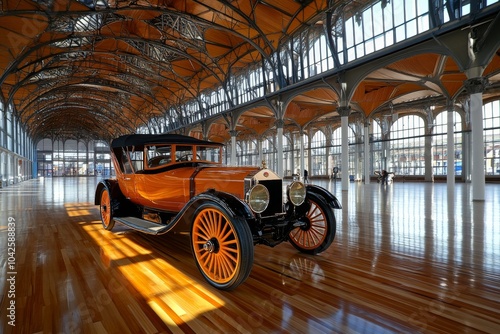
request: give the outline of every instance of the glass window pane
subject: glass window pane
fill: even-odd
[[[373,28],[374,36],[376,36],[382,34],[384,30],[383,10],[382,10],[381,6],[377,5],[376,6],[372,7],[373,15],[373,19],[372,17],[373,23]]]
[[[346,45],[348,49],[354,45],[354,37],[353,18],[349,18],[345,23],[345,31]]]
[[[404,26],[400,26],[396,28],[396,43],[399,42],[404,41],[406,38],[405,28]]]
[[[398,26],[404,23],[405,21],[405,15],[404,0],[394,0],[394,6],[393,4],[394,12],[394,16],[393,14],[394,20],[394,26]]]
[[[417,28],[416,19],[412,19],[414,20],[407,22],[406,27],[406,37],[409,38],[415,36],[417,33]]]
[[[383,10],[383,19],[384,31],[387,31],[393,29],[394,25],[393,21],[393,17],[392,2],[390,2]]]
[[[408,21],[414,18],[416,18],[416,7],[415,0],[408,0],[410,1],[405,1],[405,11],[406,17],[404,18]]]
[[[417,15],[420,16],[429,12],[429,1],[427,0],[417,0]]]
[[[418,18],[418,33],[422,33],[428,30],[429,30],[429,17],[427,14]]]
[[[373,19],[371,13],[371,8],[369,8],[363,12],[362,19],[362,24],[364,32],[364,39],[368,39],[373,37]]]

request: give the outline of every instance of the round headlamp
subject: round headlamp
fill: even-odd
[[[261,213],[266,210],[269,203],[270,197],[268,189],[264,186],[260,184],[257,184],[249,190],[248,195],[248,203],[251,209],[256,213]]]
[[[288,189],[288,196],[293,205],[297,206],[301,205],[304,201],[306,196],[306,188],[303,182],[296,181],[292,182]]]

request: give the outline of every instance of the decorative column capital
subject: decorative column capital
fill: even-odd
[[[447,99],[446,103],[446,107],[447,111],[451,112],[454,111],[455,105],[455,101],[450,99]]]
[[[236,137],[238,135],[238,131],[236,130],[229,130],[229,133],[231,137]]]
[[[475,94],[484,92],[489,83],[487,78],[483,77],[478,77],[474,78],[471,78],[464,81],[464,86],[468,94]]]
[[[350,115],[351,111],[351,107],[349,106],[339,106],[338,108],[337,106],[337,111],[341,117],[348,116]]]
[[[285,124],[284,120],[280,119],[279,119],[275,121],[275,126],[278,128],[283,128]]]

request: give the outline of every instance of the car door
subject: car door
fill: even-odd
[[[123,150],[121,154],[119,164],[121,173],[117,173],[117,177],[120,189],[124,196],[134,202],[138,201],[137,200],[135,181],[135,174],[134,161],[131,156],[131,152]]]

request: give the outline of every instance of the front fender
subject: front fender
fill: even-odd
[[[235,196],[228,193],[213,190],[209,190],[194,197],[187,203],[188,209],[185,213],[189,213],[193,214],[199,206],[207,201],[217,202],[216,203],[222,206],[230,213],[234,216],[238,216],[243,218],[248,221],[255,218],[253,213],[248,206],[248,205]]]
[[[327,190],[323,188],[316,185],[313,185],[309,184],[307,185],[306,186],[306,192],[310,193],[309,192],[317,194],[323,197],[332,208],[337,209],[342,209],[342,206],[336,197],[331,193]]]
[[[177,222],[173,223],[176,224],[182,220],[178,227],[183,230],[189,230],[196,210],[203,204],[209,202],[215,203],[223,207],[233,217],[240,217],[244,219],[248,222],[255,220],[255,216],[246,203],[245,203],[238,198],[228,193],[213,190],[209,190],[195,196],[190,200],[173,220]],[[253,233],[252,225],[250,227]]]

